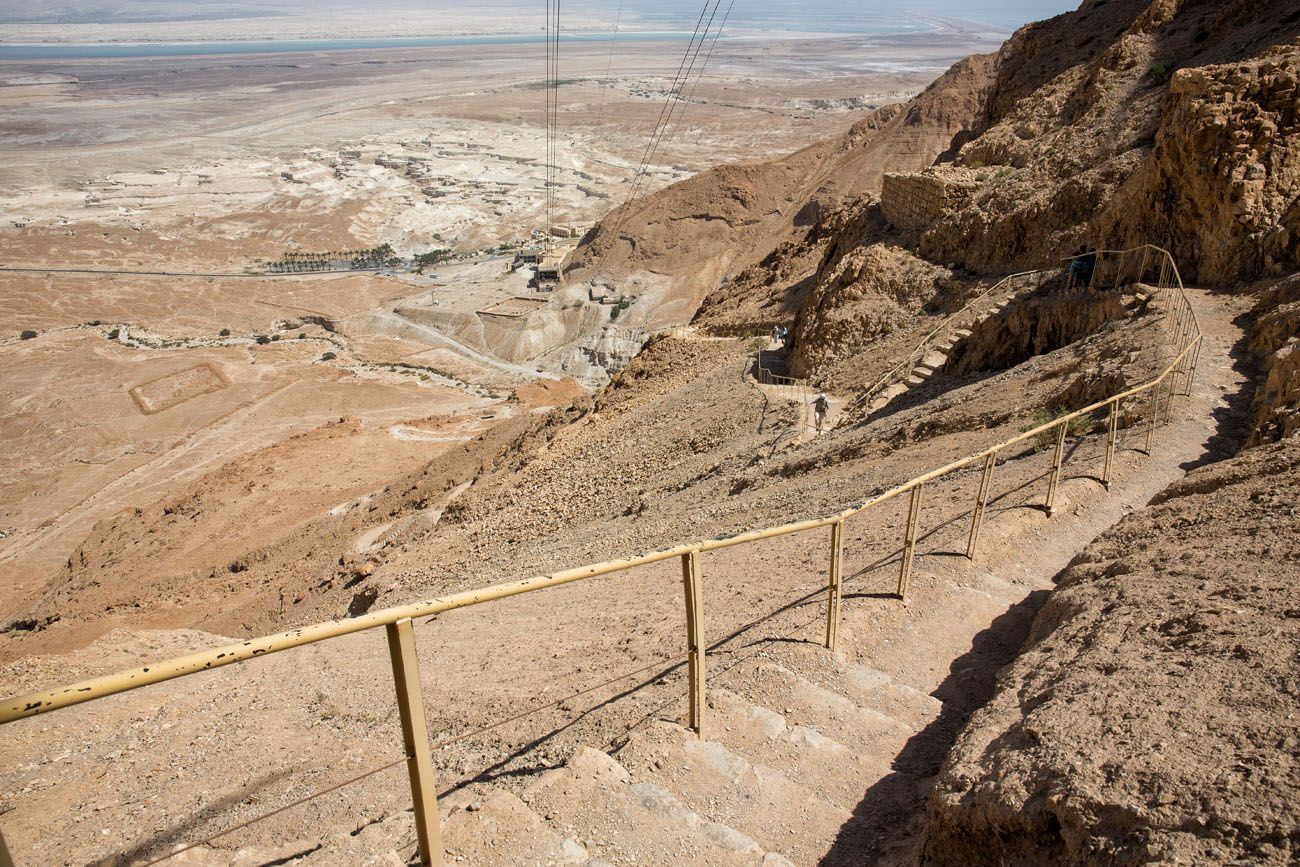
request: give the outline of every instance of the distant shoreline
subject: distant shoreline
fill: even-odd
[[[336,37],[255,37],[218,39],[184,38],[78,41],[24,41],[0,39],[0,61],[70,60],[237,54],[283,53],[439,47],[543,44],[546,38],[544,33],[500,33],[412,36]],[[903,36],[940,32],[946,28],[940,22],[909,17],[906,25],[849,31],[739,30],[724,35],[727,40],[781,40]],[[691,38],[690,31],[647,31],[625,30],[618,33],[619,41],[681,41]],[[563,33],[563,40],[582,43],[609,42],[613,35],[606,31]]]

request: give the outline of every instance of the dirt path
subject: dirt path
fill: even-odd
[[[445,346],[480,364],[500,371],[525,377],[529,380],[546,379],[560,379],[557,375],[543,372],[535,366],[520,365],[502,360],[478,351],[464,343],[434,328],[417,323],[386,310],[373,313],[375,320],[396,326],[393,333],[399,333],[404,329],[414,330],[425,336],[435,344]]]
[[[964,474],[928,486],[916,565],[906,606],[892,598],[902,513],[881,508],[849,524],[845,535],[846,583],[839,655],[820,649],[827,541],[822,534],[792,536],[704,556],[709,673],[706,742],[682,732],[685,688],[679,569],[673,562],[445,615],[417,625],[426,701],[448,825],[446,845],[473,863],[528,863],[526,854],[572,838],[587,857],[643,863],[760,863],[750,852],[782,853],[794,863],[854,864],[887,858],[906,839],[930,778],[961,723],[992,689],[994,672],[1012,656],[1058,570],[1090,540],[1196,464],[1224,452],[1245,395],[1245,378],[1233,365],[1238,307],[1232,299],[1190,292],[1208,336],[1191,398],[1177,400],[1173,423],[1158,430],[1153,457],[1139,455],[1143,431],[1128,431],[1109,494],[1092,477],[1099,439],[1083,439],[1072,451],[1053,519],[1041,511],[1045,455],[1001,466],[976,561],[951,555],[964,547],[974,475]],[[391,758],[396,740],[383,636],[364,634],[14,726],[13,770],[2,778],[6,789],[22,793],[5,828],[16,848],[35,852],[36,838],[63,840],[87,858],[108,853],[97,827],[139,828],[132,839],[145,849],[198,837]],[[290,839],[323,864],[341,863],[352,830],[371,822],[364,845],[410,855],[409,789],[394,771],[221,841],[222,846],[282,847]],[[24,662],[22,680],[71,677],[62,657]],[[79,777],[87,766],[107,768],[100,796],[87,795]],[[195,804],[170,815],[148,800],[161,784],[175,804]],[[239,701],[242,712],[212,720],[199,709]],[[582,746],[614,752],[618,767],[605,765]],[[344,833],[316,849],[319,835],[333,826]],[[536,713],[478,733],[532,706]],[[80,744],[72,760],[60,753],[69,742]],[[129,648],[136,639],[117,636],[111,646]],[[310,756],[292,746],[311,742]]]

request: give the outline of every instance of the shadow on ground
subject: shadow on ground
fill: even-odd
[[[1016,656],[1036,616],[1050,593],[1045,589],[1032,592],[974,637],[971,648],[951,664],[949,674],[933,694],[943,705],[938,717],[909,740],[891,764],[891,772],[868,789],[821,862],[822,867],[843,867],[872,863],[905,842],[914,839],[929,789],[957,735],[969,716],[993,695],[997,672]]]

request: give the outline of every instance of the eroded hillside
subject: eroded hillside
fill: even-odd
[[[1298,790],[1296,653],[1300,650],[1296,578],[1300,565],[1296,501],[1300,493],[1300,441],[1293,437],[1194,471],[1090,545],[1060,577],[1016,661],[999,676],[998,691],[959,738],[930,799],[921,864],[1004,864],[1294,863],[1300,838],[1295,798]]]
[[[516,399],[511,418],[437,461],[342,504],[301,532],[233,559],[223,547],[185,547],[204,497],[175,499],[101,524],[69,563],[61,582],[9,635],[23,653],[73,647],[111,626],[188,626],[228,634],[253,634],[833,511],[1156,375],[1170,362],[1173,308],[1150,283],[1178,281],[1155,260],[1105,258],[1091,286],[1054,264],[1078,246],[1169,245],[1205,334],[1197,377],[1166,411],[1149,396],[1122,407],[1114,497],[1102,483],[1104,413],[1081,421],[1061,444],[1070,468],[1054,518],[1043,508],[1053,443],[1023,442],[999,455],[984,559],[964,560],[976,468],[927,484],[919,570],[906,607],[893,597],[908,506],[901,497],[846,532],[845,647],[835,656],[818,648],[826,552],[798,537],[705,558],[718,728],[708,741],[684,740],[680,720],[681,595],[676,563],[503,606],[484,606],[421,624],[424,646],[436,659],[437,766],[457,795],[443,806],[452,851],[472,860],[651,863],[830,863],[1052,863],[1286,860],[1295,853],[1294,685],[1284,661],[1295,652],[1295,447],[1297,388],[1295,99],[1299,20],[1290,3],[1090,0],[1076,12],[1021,29],[998,54],[964,61],[909,104],[879,110],[844,136],[776,161],[720,168],[617,210],[584,239],[572,266],[575,280],[613,280],[650,271],[702,301],[692,326],[651,340],[600,394]],[[277,744],[309,732],[328,747],[305,765],[323,783],[335,748],[358,767],[389,757],[373,739],[380,651],[356,638],[343,650],[322,645],[305,674],[278,667],[247,683],[227,668],[222,690],[289,677],[309,711],[282,716]],[[316,818],[342,831],[271,854],[282,833],[253,831],[264,863],[346,863],[363,843],[404,858],[411,848],[402,787],[367,781],[364,827],[349,802],[320,806]],[[50,825],[72,836],[86,859],[117,851],[56,808],[63,798],[89,802],[73,769],[39,772],[77,724],[24,734],[18,819],[29,839]],[[81,753],[108,763],[109,785],[135,792],[204,733],[198,720],[127,769],[106,758],[123,749],[122,708],[84,709],[97,728]],[[970,302],[970,320],[907,389],[882,396],[868,387]],[[831,392],[829,429],[819,433],[806,422],[810,391],[765,382],[758,363],[777,365]],[[135,801],[106,807],[113,820],[149,828],[133,852],[158,852],[175,838]],[[59,655],[9,666],[5,687],[63,670]],[[985,297],[1008,270],[1049,266],[1045,273]],[[186,707],[203,707],[214,687],[169,686]],[[258,797],[279,806],[294,793],[272,779]],[[221,747],[252,763],[253,747],[218,736]],[[510,727],[517,708],[539,702],[538,716]],[[630,670],[639,682],[607,690],[607,677]],[[211,497],[247,482],[209,478]],[[779,324],[792,328],[787,347],[766,339]],[[231,822],[204,813],[194,824],[209,831]],[[176,551],[209,561],[181,571]]]

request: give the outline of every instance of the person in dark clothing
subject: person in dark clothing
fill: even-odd
[[[1086,255],[1082,258],[1083,266],[1080,277],[1082,284],[1086,287],[1090,287],[1097,262],[1097,254],[1095,250],[1089,247],[1085,247]]]
[[[1096,252],[1086,244],[1078,249],[1070,265],[1069,272],[1073,285],[1088,287],[1091,283],[1097,260]]]

